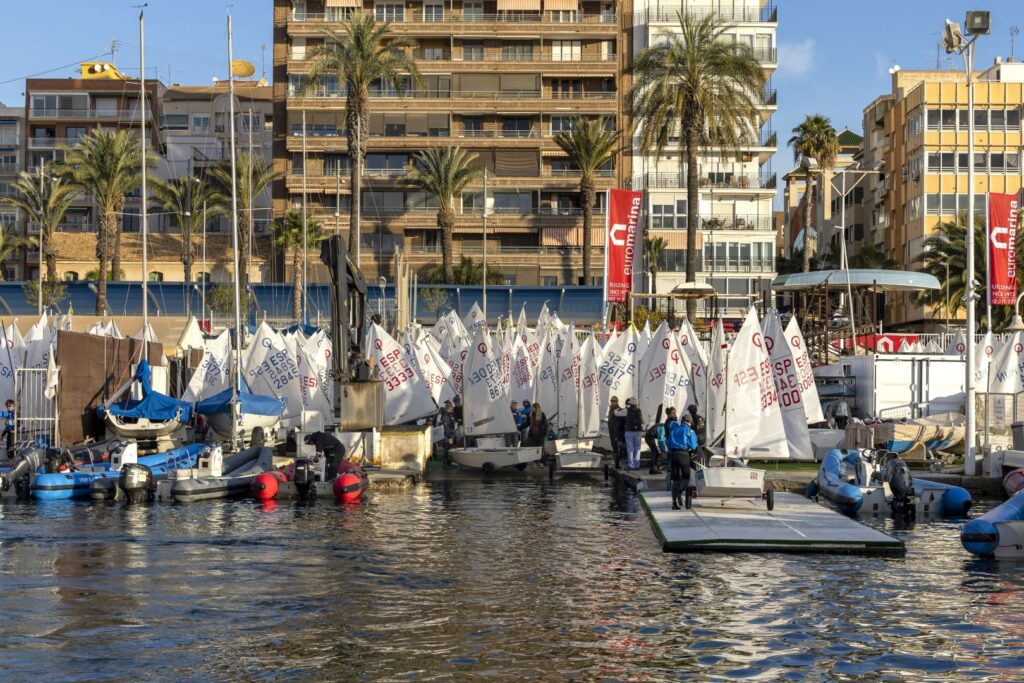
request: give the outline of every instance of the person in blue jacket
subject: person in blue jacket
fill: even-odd
[[[667,436],[672,482],[672,509],[677,510],[683,507],[682,494],[685,486],[689,486],[691,458],[697,447],[697,437],[692,428],[692,418],[688,413],[684,413],[680,421],[668,421],[667,426]]]

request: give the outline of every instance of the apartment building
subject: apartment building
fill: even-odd
[[[14,194],[13,185],[23,167],[21,149],[21,140],[24,133],[24,107],[9,107],[0,102],[0,199]],[[18,209],[9,205],[0,203],[0,224],[3,228],[20,227],[22,218]],[[5,279],[19,279],[21,272],[21,263],[12,261],[6,263],[4,275]]]
[[[73,146],[93,128],[125,129],[140,133],[139,81],[122,74],[113,64],[102,62],[82,63],[80,78],[26,80],[24,134],[20,142],[21,154],[30,173],[46,172],[64,159],[63,146]],[[158,159],[151,176],[168,179],[199,172],[227,156],[228,83],[208,87],[168,86],[157,80],[146,80],[146,134],[148,151]],[[79,280],[96,268],[95,243],[99,214],[92,196],[81,194],[76,198],[54,236],[61,278]],[[269,86],[240,82],[236,91],[238,146],[244,151],[250,143],[265,157],[269,157],[272,105]],[[149,206],[150,251],[147,278],[153,281],[177,281],[183,279],[180,234],[175,219]],[[129,195],[121,216],[122,268],[126,280],[141,280],[141,191]],[[195,279],[231,280],[229,219],[212,220],[209,224],[210,238],[207,242],[208,266],[194,268]],[[269,243],[270,191],[254,198],[258,240],[253,260],[254,281],[266,279],[272,259]],[[22,263],[22,276],[27,279],[38,278],[38,252],[30,249]],[[28,222],[24,227],[29,234],[38,234],[38,226]]]
[[[580,279],[582,231],[578,173],[553,141],[553,134],[569,128],[576,117],[599,118],[620,129],[624,124],[619,94],[624,55],[621,4],[606,0],[414,0],[409,2],[346,0],[274,0],[274,158],[282,178],[274,190],[274,214],[303,206],[327,228],[348,232],[351,193],[344,121],[345,99],[344,86],[331,78],[307,88],[311,52],[323,41],[324,29],[337,29],[352,12],[365,12],[389,23],[393,33],[416,41],[412,51],[423,80],[400,91],[377,86],[371,90],[370,138],[363,181],[361,266],[369,278],[394,277],[393,252],[400,248],[414,269],[425,270],[440,262],[440,238],[433,199],[409,186],[405,171],[414,154],[424,148],[457,146],[471,151],[488,174],[487,197],[494,204],[487,220],[488,267],[500,270],[510,284],[575,285]],[[484,185],[478,181],[458,199],[454,249],[456,259],[465,255],[479,262],[484,246],[483,221]],[[601,245],[605,189],[625,186],[629,178],[628,155],[616,159],[601,174],[593,244]],[[599,273],[591,273],[592,282],[601,282]]]
[[[777,95],[770,82],[777,65],[776,39],[777,11],[772,0],[684,0],[666,4],[655,0],[637,0],[632,8],[633,55],[656,43],[660,37],[679,30],[678,13],[701,16],[712,12],[732,24],[724,37],[751,47],[763,67],[769,83],[763,95],[757,136],[738,151],[709,147],[698,158],[700,183],[697,281],[709,282],[721,296],[718,303],[727,319],[739,320],[751,303],[767,296],[775,271],[775,229],[771,204],[778,186],[770,162],[779,141],[770,121],[777,108]],[[663,293],[684,282],[686,267],[687,201],[685,158],[681,157],[678,146],[669,147],[660,158],[643,155],[634,143],[631,187],[647,191],[647,235],[664,238],[667,244],[658,265],[656,290]]]
[[[865,230],[865,237],[862,245],[870,243],[881,252],[885,252],[885,232],[888,221],[888,213],[886,209],[886,197],[892,182],[891,175],[885,167],[885,161],[889,143],[885,130],[885,115],[891,109],[894,99],[890,93],[878,97],[864,109],[862,126],[863,138],[858,158],[862,168],[879,169],[880,173],[866,176],[862,182],[865,188],[862,202]]]
[[[967,150],[968,99],[965,75],[962,71],[920,71],[898,70],[893,74],[891,100],[883,104],[879,99],[869,109],[873,116],[883,116],[885,141],[878,142],[876,150],[884,159],[889,189],[885,201],[884,244],[889,256],[907,270],[919,270],[926,237],[935,233],[938,225],[967,212],[967,163],[975,164],[975,214],[984,217],[986,192],[1019,193],[1022,187],[1022,157],[1021,112],[1024,107],[1024,64],[998,62],[977,74],[975,88],[975,159],[969,160]],[[935,324],[935,312],[916,302],[911,295],[892,296],[886,306],[886,324],[912,329],[927,329]]]

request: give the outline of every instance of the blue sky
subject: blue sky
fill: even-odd
[[[847,126],[859,132],[862,108],[879,95],[890,90],[889,68],[895,63],[906,69],[936,68],[936,46],[945,18],[962,21],[965,9],[989,9],[993,15],[993,33],[980,39],[977,66],[988,66],[996,55],[1010,56],[1010,25],[1024,25],[1024,0],[981,0],[969,4],[947,0],[778,0],[779,12],[778,46],[780,67],[772,82],[779,92],[779,110],[772,123],[783,145],[791,130],[807,113],[822,113],[830,117],[838,130]],[[109,52],[112,39],[119,40],[115,63],[126,72],[136,75],[138,62],[137,2],[108,0],[4,3],[5,35],[0,80],[0,101],[16,106],[23,104],[23,78],[36,73],[51,70],[50,77],[73,76],[78,68],[69,65]],[[225,3],[208,0],[150,0],[146,11],[147,75],[158,73],[162,81],[202,85],[225,73],[226,53]],[[248,59],[260,69],[261,45],[267,45],[267,67],[270,71],[272,40],[272,5],[270,0],[234,0],[235,58]],[[792,168],[792,152],[784,146],[776,156],[772,167],[781,174]],[[1024,59],[1024,36],[1018,36],[1016,54]],[[945,52],[941,53],[942,68],[948,68]],[[953,61],[954,68],[962,69],[962,63]]]

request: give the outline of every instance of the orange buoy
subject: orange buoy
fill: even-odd
[[[279,470],[261,473],[254,478],[251,487],[252,493],[257,500],[264,501],[272,500],[277,496],[280,483],[287,481],[286,475]]]
[[[346,502],[358,502],[368,486],[368,477],[362,469],[353,465],[340,474],[333,482],[333,491],[337,499]]]

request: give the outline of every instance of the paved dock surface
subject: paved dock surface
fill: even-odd
[[[665,551],[678,552],[712,551],[723,552],[764,552],[831,553],[877,555],[902,555],[906,552],[903,542],[793,493],[775,492],[775,509],[769,512],[764,501],[748,499],[695,498],[691,510],[671,510],[671,493],[658,490],[640,491],[641,501],[650,519],[655,533]]]

